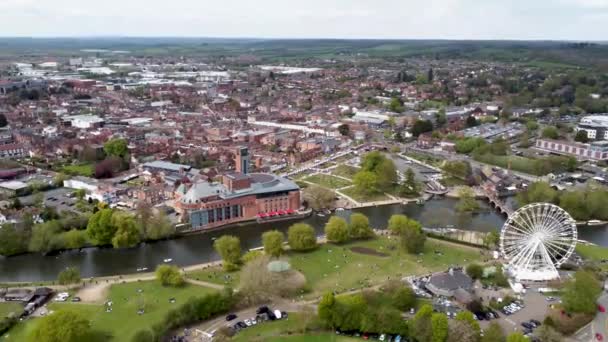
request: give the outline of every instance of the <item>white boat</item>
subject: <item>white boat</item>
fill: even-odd
[[[587,220],[587,225],[590,226],[597,226],[602,225],[605,223],[599,220],[589,220],[588,222]]]
[[[171,258],[169,258],[162,260],[166,263],[168,263],[172,262],[172,259]]]

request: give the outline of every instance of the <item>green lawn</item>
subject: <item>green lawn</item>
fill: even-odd
[[[137,331],[161,321],[166,313],[171,309],[185,302],[190,298],[202,296],[216,290],[188,284],[181,288],[162,287],[155,281],[147,281],[114,285],[110,288],[108,300],[113,302],[112,312],[106,312],[104,305],[77,303],[58,303],[54,302],[48,305],[50,310],[73,310],[80,313],[91,321],[93,328],[112,334],[113,338],[111,341],[123,341],[128,342]],[[26,341],[29,334],[35,327],[38,319],[31,319],[24,323],[20,323],[10,331],[4,341]],[[140,307],[144,307],[145,313],[141,315],[136,314]],[[176,303],[170,303],[169,298],[176,298]],[[141,289],[141,294],[137,291]]]
[[[304,324],[299,313],[290,313],[288,318],[284,320],[263,323],[243,330],[233,337],[231,341],[242,342],[278,342],[282,341],[295,342],[346,342],[355,341],[355,339],[336,335],[331,333],[324,332],[312,333],[310,332],[302,333]]]
[[[352,179],[354,176],[359,170],[358,168],[348,165],[342,164],[332,170],[332,174],[334,175],[341,176],[347,178]]]
[[[305,275],[310,292],[304,297],[317,297],[327,291],[333,290],[340,292],[381,284],[389,279],[399,279],[405,276],[443,270],[452,265],[463,265],[480,260],[480,253],[475,249],[449,244],[440,240],[428,239],[425,248],[423,255],[411,255],[401,249],[398,238],[381,237],[373,240],[356,242],[339,246],[331,244],[322,245],[318,249],[308,253],[298,253],[292,252],[288,254],[293,268],[298,270]],[[351,247],[365,247],[387,255],[379,256],[357,253],[350,250]],[[441,251],[442,255],[435,254],[436,250]]]
[[[9,302],[0,302],[0,318],[4,318],[6,317],[11,313],[19,314],[23,311],[24,307],[21,303]]]
[[[608,259],[608,248],[603,247],[595,245],[576,244],[576,251],[582,258],[587,259],[594,261],[600,261]]]
[[[342,188],[348,186],[352,184],[351,182],[340,178],[329,175],[316,174],[308,177],[302,180],[309,182],[317,184],[323,187],[334,189]]]
[[[73,175],[77,176],[77,175],[89,177],[93,176],[94,172],[94,168],[93,164],[82,164],[80,165],[68,165],[64,166],[61,168],[61,172],[63,172],[69,175]]]
[[[480,255],[478,251],[471,248],[448,243],[428,238],[423,256],[407,254],[400,247],[398,238],[380,237],[372,240],[354,242],[341,245],[327,244],[321,245],[314,251],[302,253],[288,251],[287,256],[293,268],[303,273],[307,281],[307,287],[310,291],[303,296],[307,298],[314,298],[329,290],[336,290],[341,292],[382,283],[387,280],[389,276],[393,279],[414,274],[421,274],[432,271],[446,270],[448,266],[457,264],[464,265],[474,261],[479,261]],[[205,269],[189,272],[187,277],[224,285],[229,285],[235,288],[239,288],[239,272],[225,272],[219,267]],[[356,253],[349,249],[353,247],[364,247],[388,255],[384,257],[366,254]],[[435,250],[441,250],[443,255],[435,254]]]
[[[358,192],[354,186],[353,187],[341,190],[339,191],[341,192],[347,196],[351,197],[353,199],[358,202],[372,202],[389,200],[389,197],[381,193],[379,193],[371,195],[365,195]]]
[[[239,285],[239,272],[227,272],[222,269],[224,268],[217,266],[219,267],[211,267],[206,269],[202,269],[193,271],[187,273],[187,277],[195,280],[199,280],[217,284],[222,285],[226,285],[230,286],[234,288]]]

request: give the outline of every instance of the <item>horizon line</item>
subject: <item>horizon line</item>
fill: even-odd
[[[224,37],[220,36],[190,36],[168,35],[149,36],[145,35],[84,35],[80,36],[74,35],[51,35],[47,36],[41,35],[5,35],[7,36],[0,35],[0,39],[67,39],[80,40],[103,39],[187,39],[234,40],[323,40],[330,41],[334,40],[355,41],[442,41],[447,42],[451,41],[458,42],[520,42],[577,42],[600,43],[608,43],[608,40],[578,39],[533,38],[380,38],[324,37],[268,37],[228,36]]]

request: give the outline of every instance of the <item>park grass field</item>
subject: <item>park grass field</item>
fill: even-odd
[[[23,311],[24,307],[25,306],[20,303],[10,302],[0,302],[0,318],[4,318],[8,316],[9,314],[14,313],[18,315]]]
[[[603,247],[595,245],[577,244],[576,251],[582,258],[591,260],[596,261],[608,260],[608,248]]]
[[[601,261],[608,260],[608,248],[596,245],[592,245],[582,244],[578,243],[575,250],[583,259],[590,260],[596,262],[602,262],[599,264],[600,268],[604,270],[608,270],[608,264],[604,263]]]
[[[348,165],[343,164],[338,166],[330,172],[334,175],[335,175],[347,178],[352,179],[354,176],[359,170],[358,168]]]
[[[284,341],[289,342],[346,342],[355,341],[355,339],[321,331],[317,332],[309,332],[301,333],[304,329],[306,322],[303,321],[298,313],[290,313],[287,319],[278,321],[266,322],[243,330],[233,337],[231,341],[240,342],[280,342]]]
[[[112,285],[109,291],[108,301],[112,301],[112,312],[106,312],[105,305],[78,303],[59,303],[53,302],[47,305],[50,311],[71,310],[80,314],[90,320],[93,328],[113,335],[111,341],[129,342],[138,330],[150,327],[156,323],[161,321],[168,311],[186,302],[189,298],[202,296],[214,292],[215,290],[199,286],[188,284],[180,288],[163,287],[157,281],[147,281]],[[38,319],[34,318],[19,324],[13,328],[3,340],[16,342],[27,341],[27,337],[37,324]],[[137,311],[143,307],[146,313],[138,316]],[[170,303],[169,298],[175,298],[175,303]]]
[[[187,272],[186,276],[191,279],[209,282],[215,284],[229,286],[233,288],[238,287],[240,278],[238,271],[234,272],[225,272],[221,266],[216,266],[203,269]]]
[[[331,189],[336,189],[346,187],[352,185],[351,182],[340,178],[329,175],[316,174],[303,179],[305,181],[316,184],[323,187]]]
[[[343,245],[326,244],[309,253],[288,253],[293,268],[298,270],[305,275],[310,292],[304,297],[317,297],[328,291],[343,292],[380,284],[390,279],[400,279],[406,276],[423,274],[431,272],[444,270],[453,265],[463,265],[480,260],[481,254],[475,249],[459,246],[436,240],[428,239],[422,255],[414,255],[406,253],[401,247],[398,238],[381,237],[373,240],[355,242]],[[367,253],[355,252],[351,249],[363,248]]]
[[[300,271],[306,278],[308,292],[303,294],[303,298],[310,299],[318,297],[328,291],[343,292],[370,286],[378,285],[390,279],[399,279],[405,276],[421,274],[444,270],[453,265],[463,265],[480,260],[481,256],[478,250],[470,247],[466,247],[434,239],[428,239],[422,256],[409,254],[402,250],[399,239],[395,237],[380,237],[370,240],[353,242],[340,245],[330,244],[323,244],[313,251],[307,252],[296,252],[288,251],[286,254],[293,269]],[[190,272],[186,275],[192,279],[196,279],[239,288],[239,272],[225,272],[219,267],[204,269]],[[226,275],[230,276],[231,281],[226,283]]]
[[[89,177],[93,176],[94,172],[94,166],[91,164],[82,164],[80,165],[67,165],[62,167],[61,170],[63,172],[70,175],[78,175],[82,176]]]
[[[390,199],[385,194],[379,193],[370,195],[360,194],[354,186],[346,189],[340,190],[340,192],[347,196],[348,196],[358,202],[364,203],[368,202],[372,202],[385,201]]]

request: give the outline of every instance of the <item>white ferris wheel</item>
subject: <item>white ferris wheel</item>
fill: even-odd
[[[517,280],[540,281],[545,281],[558,278],[559,276],[557,269],[570,257],[575,248],[577,240],[577,230],[575,221],[566,211],[555,205],[547,203],[533,203],[523,207],[512,213],[502,228],[500,239],[500,251],[508,263],[508,270],[514,275]]]

